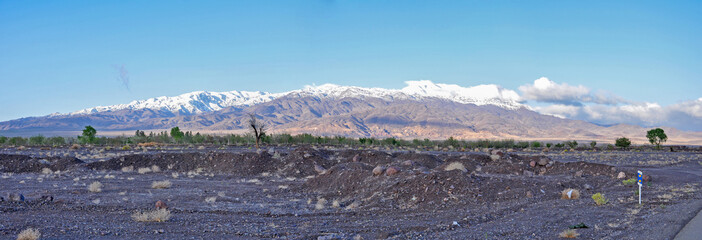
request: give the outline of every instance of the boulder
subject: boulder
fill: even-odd
[[[619,172],[617,176],[618,179],[624,179],[626,178],[626,174],[623,172]]]
[[[392,176],[398,173],[399,173],[400,170],[398,168],[394,167],[388,167],[385,172],[387,176]]]
[[[385,170],[385,168],[381,166],[376,166],[372,171],[373,175],[377,176],[383,174],[383,173]]]

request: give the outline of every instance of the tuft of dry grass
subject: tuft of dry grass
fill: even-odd
[[[446,171],[459,170],[463,172],[468,172],[468,171],[464,165],[462,163],[458,162],[452,162],[443,169]]]
[[[33,228],[29,228],[20,232],[17,237],[17,240],[36,240],[40,238],[41,236],[41,232],[40,234],[39,230]]]
[[[580,197],[580,193],[579,190],[569,188],[564,190],[561,193],[561,199],[577,199]]]
[[[137,212],[133,214],[132,213],[132,217],[135,221],[140,222],[164,222],[169,220],[171,215],[170,211],[164,208],[148,212]]]
[[[166,189],[171,187],[172,185],[172,183],[168,180],[164,180],[162,181],[156,181],[152,182],[152,186],[150,186],[154,189]]]
[[[95,192],[95,193],[103,191],[102,190],[103,184],[98,181],[95,181],[88,186],[88,190],[91,192]]]
[[[212,197],[207,197],[205,200],[206,203],[215,203],[217,198],[218,197],[214,196]]]
[[[53,174],[53,171],[51,169],[47,168],[43,168],[42,170],[42,174],[47,174],[45,175],[52,174]]]
[[[148,142],[144,143],[138,143],[137,145],[140,147],[152,147],[159,146],[160,144],[156,142]]]
[[[577,230],[571,229],[567,229],[569,230],[565,230],[559,234],[559,237],[564,238],[576,238],[580,235],[575,231]]]
[[[324,209],[326,204],[327,204],[328,201],[327,200],[323,198],[319,198],[316,204],[315,203],[315,208],[316,210],[320,210]]]
[[[122,167],[121,170],[123,172],[130,172],[134,171],[134,167],[132,166],[125,166],[127,167]]]
[[[153,170],[150,168],[138,168],[137,171],[139,174],[143,174],[151,172]]]
[[[159,166],[155,165],[154,164],[151,168],[151,171],[154,172],[160,172],[161,170],[161,168]]]

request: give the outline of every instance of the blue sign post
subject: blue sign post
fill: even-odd
[[[642,175],[643,175],[641,171],[638,171],[637,178],[637,183],[639,187],[639,204],[641,205],[642,185]]]

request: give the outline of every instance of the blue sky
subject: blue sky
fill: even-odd
[[[558,84],[587,87],[593,91],[600,91],[637,103],[655,103],[663,107],[698,100],[702,93],[702,1],[286,1],[0,1],[0,120],[78,110],[99,105],[110,105],[159,96],[170,96],[197,90],[222,91],[239,90],[288,91],[312,84],[330,83],[368,87],[402,88],[407,80],[429,79],[435,82],[471,86],[479,84],[496,84],[515,91],[541,77],[546,77]],[[546,106],[554,103],[531,98],[534,106]]]

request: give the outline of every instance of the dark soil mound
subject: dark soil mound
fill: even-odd
[[[221,153],[212,152],[208,153],[174,153],[142,154],[130,155],[111,159],[106,161],[96,162],[87,164],[88,168],[99,170],[119,170],[123,167],[133,166],[134,168],[149,167],[155,165],[164,170],[181,171],[190,171],[198,169],[202,169],[209,172],[231,174],[244,176],[255,175],[276,170],[276,166],[281,165],[280,161],[272,158],[271,155],[265,152],[257,153],[253,152],[239,153]]]
[[[41,172],[44,168],[48,168],[54,171],[65,171],[83,163],[81,160],[71,157],[57,157],[37,158],[25,155],[0,154],[0,171],[5,172],[21,173],[24,172]]]

